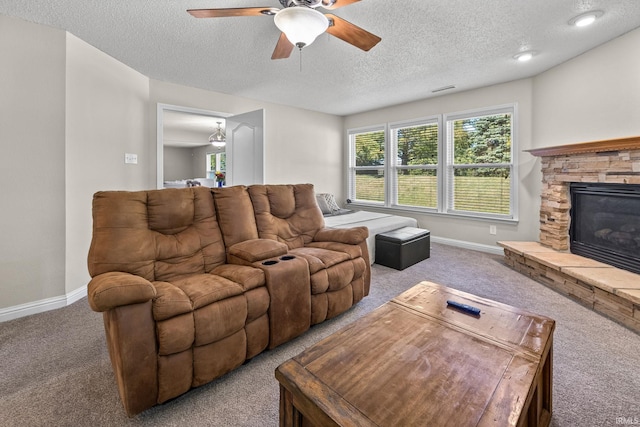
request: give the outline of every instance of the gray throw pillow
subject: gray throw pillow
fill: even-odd
[[[335,196],[330,193],[317,193],[316,196],[317,202],[323,214],[330,214],[340,210],[340,208],[335,200]]]
[[[332,212],[331,211],[327,203],[325,198],[320,194],[317,194],[316,197],[317,203],[323,214],[329,214]]]

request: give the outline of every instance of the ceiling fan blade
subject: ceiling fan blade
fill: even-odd
[[[283,59],[288,58],[293,50],[294,46],[288,39],[284,33],[281,33],[280,37],[275,48],[271,58],[272,60],[279,59]]]
[[[339,8],[357,2],[361,1],[359,0],[323,0],[322,5],[323,8],[328,9],[330,10]]]
[[[330,23],[326,32],[365,51],[368,51],[381,41],[381,38],[347,21],[332,14],[324,14],[329,19]]]
[[[249,8],[234,8],[212,9],[193,9],[187,10],[188,13],[197,18],[233,17],[240,16],[262,16],[260,15],[270,16],[274,15],[280,9],[269,7],[251,7]]]

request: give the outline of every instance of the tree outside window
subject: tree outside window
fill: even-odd
[[[369,203],[377,205],[460,215],[513,220],[517,219],[516,204],[514,133],[515,104],[464,113],[445,114],[408,122],[399,122],[362,129],[349,131],[350,157],[349,186],[349,197],[357,203]]]

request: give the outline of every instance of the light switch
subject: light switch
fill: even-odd
[[[125,153],[125,163],[128,164],[137,164],[137,154]]]

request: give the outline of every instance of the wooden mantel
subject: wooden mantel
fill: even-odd
[[[625,150],[640,149],[640,136],[634,137],[596,141],[558,146],[527,150],[526,151],[537,157],[571,155],[572,154],[605,152]]]

